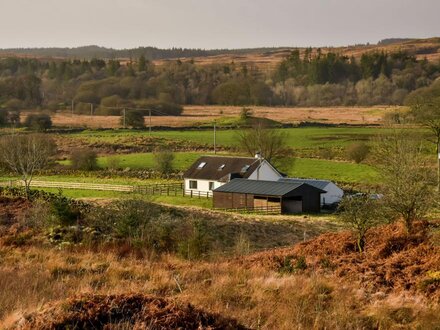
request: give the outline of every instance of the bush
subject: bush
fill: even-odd
[[[3,107],[8,110],[16,111],[20,111],[21,110],[25,107],[24,102],[18,99],[11,99],[9,100],[3,104]]]
[[[95,151],[87,149],[79,149],[72,152],[71,159],[71,163],[73,168],[78,170],[82,170],[89,171],[94,170],[98,168],[97,161],[97,155]]]
[[[152,99],[146,99],[148,100],[144,100],[137,102],[137,106],[140,108],[147,109],[151,109],[152,111],[152,115],[167,115],[178,116],[182,114],[183,108],[182,106],[171,102],[164,101]]]
[[[168,174],[172,172],[173,171],[173,167],[174,155],[171,151],[167,150],[161,150],[153,154],[155,166],[155,169],[162,174]]]
[[[8,123],[8,112],[5,110],[1,110],[0,108],[0,126],[6,126]]]
[[[365,160],[368,155],[370,151],[370,147],[368,146],[364,143],[354,143],[348,147],[347,151],[347,155],[349,159],[355,161],[356,163],[360,163],[364,160]]]
[[[52,121],[50,116],[46,114],[31,114],[26,117],[24,124],[24,126],[37,131],[44,131],[51,128],[52,126]]]
[[[246,120],[251,117],[251,115],[252,113],[250,108],[243,107],[240,112],[240,119],[242,120]]]
[[[144,111],[131,110],[129,111],[125,111],[125,125],[128,126],[135,128],[145,128]],[[124,113],[122,113],[121,120],[121,124],[124,124]]]
[[[90,103],[78,102],[80,103],[75,103],[75,113],[78,114],[90,114],[91,112],[91,108]]]
[[[57,224],[64,226],[70,226],[75,224],[79,220],[80,216],[80,211],[72,204],[70,199],[64,197],[60,194],[58,198],[56,198],[51,201],[51,210],[55,220]]]
[[[108,158],[107,159],[107,168],[111,170],[117,170],[121,168],[121,163],[120,158],[116,157],[110,157]]]

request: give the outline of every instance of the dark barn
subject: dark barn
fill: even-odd
[[[243,179],[234,179],[218,188],[213,191],[213,204],[214,208],[225,209],[233,209],[264,210],[264,208],[274,210],[279,209],[279,212],[283,214],[308,213],[315,213],[320,212],[320,196],[324,191],[305,183],[296,183],[273,181],[262,181]]]

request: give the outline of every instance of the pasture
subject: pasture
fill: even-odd
[[[280,129],[286,136],[287,145],[294,149],[329,147],[343,147],[355,141],[364,141],[368,140],[382,132],[387,132],[387,129],[376,127],[302,127],[300,128],[292,128]],[[87,130],[77,133],[65,135],[66,137],[81,139],[90,143],[97,143],[101,142],[112,143],[121,142],[130,138],[149,137],[149,132],[144,130]],[[214,135],[212,130],[166,130],[162,131],[152,131],[151,138],[163,138],[178,141],[187,141],[199,145],[213,145]],[[218,146],[229,147],[237,147],[238,143],[236,130],[217,130],[216,136]]]
[[[248,107],[254,117],[265,118],[285,124],[297,124],[301,122],[313,122],[327,124],[375,125],[383,124],[383,115],[404,108],[398,106],[348,107],[341,106],[329,107],[280,107],[252,106]],[[172,127],[177,128],[206,126],[211,124],[216,120],[220,125],[229,126],[234,123],[234,120],[239,118],[243,106],[221,106],[217,105],[199,106],[185,106],[181,116],[151,116],[151,127]],[[85,127],[93,129],[100,128],[121,128],[122,125],[120,116],[103,116],[84,114],[71,113],[70,111],[56,111],[58,112],[50,114],[55,127]],[[145,116],[145,123],[148,127],[150,122],[149,118]],[[23,121],[28,113],[23,111],[22,116]]]

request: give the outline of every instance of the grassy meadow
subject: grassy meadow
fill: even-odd
[[[295,149],[329,147],[342,147],[348,145],[354,141],[365,141],[378,134],[387,130],[379,127],[306,127],[302,128],[291,128],[281,129],[286,135],[287,145]],[[150,133],[146,130],[121,130],[86,130],[81,132],[67,135],[70,137],[83,139],[89,142],[117,142],[125,138],[148,137]],[[182,140],[192,142],[196,144],[209,145],[213,145],[213,131],[209,130],[170,130],[168,131],[152,131],[151,136],[157,138],[164,138],[178,141]],[[217,145],[225,147],[236,147],[238,143],[236,132],[235,130],[217,130]]]
[[[280,164],[280,169],[290,176],[326,179],[347,183],[359,183],[374,184],[377,179],[377,175],[372,165],[351,163],[343,159],[345,149],[352,143],[362,141],[367,142],[379,134],[387,131],[387,129],[376,127],[307,127],[282,129],[286,137],[287,144],[293,151],[292,157]],[[162,143],[166,140],[167,146],[184,142],[192,146],[193,151],[175,151],[174,168],[179,171],[186,170],[200,155],[213,154],[213,132],[209,130],[163,131],[153,131],[150,139],[148,131],[138,130],[87,130],[82,132],[66,135],[67,138],[93,146],[104,143],[112,145],[136,145],[141,138]],[[152,152],[141,152],[141,153],[107,154],[101,154],[98,160],[98,167],[105,168],[115,164],[122,169],[128,168],[138,170],[145,169],[150,169],[154,167],[154,157]],[[218,130],[217,135],[217,146],[221,149],[220,154],[231,155],[237,154],[238,142],[236,130]],[[334,155],[336,159],[322,159],[320,155],[328,151]],[[61,164],[68,165],[70,160],[63,160]]]

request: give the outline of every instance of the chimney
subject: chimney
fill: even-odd
[[[262,153],[258,152],[255,154],[255,158],[257,159],[261,159],[262,157],[261,158],[261,154]]]

